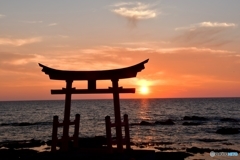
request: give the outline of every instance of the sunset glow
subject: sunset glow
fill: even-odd
[[[149,93],[149,88],[147,86],[143,86],[141,87],[140,88],[140,93],[144,95]]]
[[[144,69],[138,73],[135,79],[125,80],[119,80],[119,84],[125,88],[136,88],[136,94],[120,94],[124,98],[157,98],[190,97],[240,97],[240,46],[240,39],[239,14],[240,1],[234,1],[230,3],[226,0],[210,1],[205,0],[197,1],[129,1],[82,1],[72,0],[71,2],[62,0],[57,3],[50,1],[30,1],[24,0],[15,2],[7,1],[2,1],[0,7],[0,89],[5,92],[0,92],[0,100],[63,99],[63,96],[54,96],[50,94],[50,89],[60,89],[66,87],[64,82],[52,81],[43,73],[38,65],[38,62],[50,67],[62,70],[102,70],[122,68],[134,65],[147,59],[149,60]],[[112,98],[112,94],[97,94],[95,95],[74,95],[74,99]],[[107,82],[97,82],[97,88],[105,88],[112,87],[111,81]],[[87,88],[87,82],[74,82],[75,89]]]

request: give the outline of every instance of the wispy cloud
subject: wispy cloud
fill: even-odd
[[[238,25],[234,23],[230,23],[222,22],[223,23],[215,22],[200,22],[202,23],[193,24],[189,26],[185,27],[179,27],[174,29],[177,30],[188,30],[193,31],[197,29],[198,28],[202,27],[206,28],[207,27],[217,28],[221,28],[236,27]]]
[[[162,53],[176,53],[180,52],[180,53],[184,51],[184,52],[188,53],[187,52],[204,53],[210,53],[225,54],[231,54],[235,53],[234,51],[222,50],[213,49],[209,48],[205,48],[189,47],[178,47],[176,48],[172,48],[158,49],[157,52]]]
[[[104,46],[100,46],[100,47],[88,49],[83,49],[78,51],[85,54],[86,55],[97,55],[101,57],[104,59],[108,57],[113,59],[110,59],[114,61],[117,60],[121,60],[118,55],[128,56],[135,55],[136,53],[140,54],[142,53],[151,54],[183,54],[181,53],[188,54],[200,53],[219,54],[237,55],[237,52],[229,50],[225,50],[217,49],[202,47],[168,47],[163,48],[158,46],[146,47],[118,47]],[[127,59],[122,59],[125,60]]]
[[[127,18],[130,23],[134,26],[135,26],[137,21],[139,20],[146,19],[155,18],[159,13],[154,9],[152,9],[152,5],[146,4],[139,2],[124,2],[120,3],[115,3],[117,4],[113,5],[114,9],[111,11],[119,15]]]
[[[2,57],[0,61],[0,64],[4,64],[19,65],[24,65],[28,63],[34,59],[39,58],[39,56],[34,54],[24,54],[5,52],[0,52],[1,57]]]
[[[175,28],[175,30],[180,32],[181,34],[174,39],[173,40],[174,42],[178,42],[182,44],[193,46],[212,47],[222,46],[229,43],[233,41],[233,38],[229,39],[226,38],[230,36],[224,33],[227,33],[227,31],[231,31],[231,29],[237,27],[237,24],[233,23],[229,23],[223,22],[222,23],[216,22],[200,22],[202,23],[195,24],[185,27],[183,27]]]
[[[117,7],[126,6],[127,5],[134,4],[134,2],[121,2],[117,3],[110,6]]]
[[[207,48],[190,47],[180,47],[164,48],[150,48],[136,47],[134,48],[126,48],[126,51],[132,52],[136,51],[140,52],[155,53],[164,54],[181,53],[185,52],[186,53],[208,53],[225,54],[232,54],[237,53],[233,51],[223,50]]]
[[[21,46],[34,43],[41,42],[42,40],[42,38],[40,37],[34,37],[32,38],[19,39],[5,38],[0,38],[0,45],[8,45],[17,46]]]
[[[16,76],[16,74],[20,74],[23,75],[27,74],[36,75],[36,72],[38,68],[39,68],[37,64],[45,59],[45,57],[41,55],[35,54],[30,54],[14,52],[0,52],[0,75],[6,73],[7,73],[7,76],[11,76],[10,75],[17,79],[20,78],[22,82],[21,76]],[[28,78],[30,78],[29,76]],[[15,74],[12,74],[13,73]],[[7,81],[6,82],[7,84]]]
[[[0,13],[0,18],[2,18],[6,16],[2,14],[1,15]]]
[[[24,23],[35,24],[39,23],[43,23],[43,21],[23,21]]]
[[[207,75],[202,75],[188,74],[178,75],[178,80],[173,80],[170,82],[174,85],[179,85],[189,87],[195,87],[199,86],[199,87],[207,83],[214,82],[219,81],[216,77]]]
[[[165,44],[169,44],[172,42],[168,41],[141,41],[139,42],[129,42],[115,43],[118,44],[122,45],[137,46],[143,46],[144,44],[144,46],[148,45],[153,46],[153,45],[157,45],[162,44],[160,45]]]
[[[48,24],[48,26],[56,26],[58,24],[56,23],[52,23]]]
[[[203,22],[199,24],[200,26],[205,27],[234,27],[237,25],[233,23],[225,23],[211,22]]]
[[[69,38],[69,36],[65,35],[58,35],[58,37],[63,38]]]
[[[34,62],[35,64],[40,63],[47,65],[51,67],[56,68],[70,70],[90,70],[109,69],[120,68],[128,66],[131,62],[132,58],[126,54],[122,52],[120,48],[107,46],[98,46],[91,48],[81,49],[77,49],[70,47],[66,50],[62,48],[66,46],[61,46],[57,47],[57,45],[54,50],[44,52],[44,56],[43,54],[42,57],[32,58],[27,60],[28,64],[25,65],[29,65]],[[24,61],[21,57],[17,58],[22,60],[14,60],[8,61],[8,64],[18,64],[22,63],[23,65]],[[121,53],[121,56],[118,55]],[[16,58],[16,55],[12,55],[15,56]]]

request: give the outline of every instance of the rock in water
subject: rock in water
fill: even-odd
[[[198,125],[202,125],[202,123],[194,122],[185,122],[181,125],[186,125],[190,126],[188,125],[193,126]]]
[[[141,121],[140,124],[141,125],[153,125],[149,122],[145,121]]]
[[[208,120],[206,118],[197,116],[184,116],[184,118],[182,119],[187,120]]]
[[[165,121],[156,121],[155,124],[168,125],[174,125],[175,123],[170,119],[169,119]]]
[[[220,120],[220,121],[233,122],[237,122],[237,120],[232,118],[223,118],[221,119]]]
[[[220,128],[222,129],[218,129],[216,132],[216,133],[221,134],[238,134],[239,133],[239,129],[237,128]]]

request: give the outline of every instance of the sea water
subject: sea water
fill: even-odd
[[[218,149],[225,148],[236,149],[240,149],[240,134],[225,135],[217,134],[216,131],[223,127],[230,127],[240,129],[240,98],[184,98],[180,99],[124,99],[120,101],[122,119],[124,114],[128,114],[129,118],[129,123],[134,125],[130,125],[130,133],[131,141],[138,144],[158,144],[167,145],[175,150],[180,150],[189,147],[213,148]],[[46,141],[51,139],[53,115],[59,116],[59,121],[62,122],[64,113],[64,100],[49,100],[45,101],[4,101],[0,102],[0,142],[5,141],[38,139]],[[71,107],[71,120],[74,120],[76,114],[80,114],[80,137],[84,137],[105,136],[105,116],[109,115],[114,123],[114,113],[113,100],[72,100]],[[200,125],[187,126],[182,124],[189,121],[183,120],[184,116],[197,116],[207,118],[203,121],[193,121],[202,124]],[[156,121],[164,121],[170,119],[176,124],[172,125],[136,125],[142,121],[146,121],[153,124]],[[221,121],[222,118],[232,118],[237,121]],[[70,135],[73,135],[73,127],[70,127]],[[62,136],[62,128],[59,128],[59,136]],[[115,131],[112,127],[112,133],[114,137]]]

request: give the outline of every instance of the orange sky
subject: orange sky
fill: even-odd
[[[95,4],[91,2],[61,1],[57,4],[50,2],[47,6],[45,1],[35,3],[26,1],[25,6],[19,2],[13,4],[7,1],[0,3],[0,89],[0,100],[26,100],[63,99],[63,96],[49,94],[51,89],[59,89],[66,86],[64,82],[50,80],[41,70],[39,63],[58,69],[85,70],[97,70],[121,68],[133,65],[149,58],[149,62],[145,65],[145,69],[134,78],[126,80],[120,80],[120,85],[124,87],[133,87],[137,89],[137,94],[122,94],[121,98],[162,98],[185,97],[240,97],[240,37],[239,20],[240,12],[238,8],[240,2],[234,2],[227,4],[229,8],[225,8],[227,2],[222,0],[209,3],[203,0],[202,3],[186,1],[177,2],[171,1],[165,1],[133,2],[105,1]],[[112,98],[112,95],[74,95],[73,98]],[[111,81],[97,82],[97,88],[105,88],[111,86]],[[144,95],[138,92],[143,85],[149,87],[149,93]],[[87,82],[77,82],[72,85],[77,88],[86,88]]]

